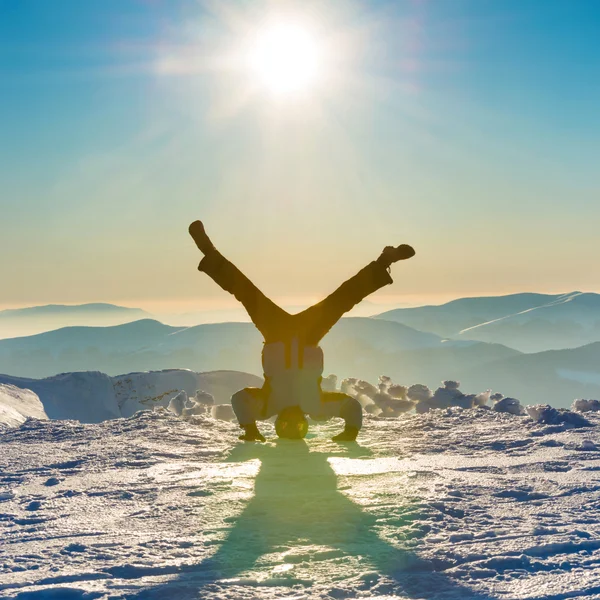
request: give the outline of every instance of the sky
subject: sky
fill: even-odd
[[[200,256],[186,230],[191,220],[202,219],[216,246],[249,275],[267,295],[285,305],[303,306],[319,299],[379,254],[383,246],[410,242],[417,250],[416,258],[393,267],[394,282],[370,299],[382,305],[437,303],[462,296],[536,292],[599,291],[600,221],[600,3],[595,0],[347,0],[293,1],[101,0],[0,0],[0,308],[56,303],[111,302],[158,311],[229,310],[236,302],[196,269]],[[318,46],[315,83],[295,94],[275,96],[248,66],[249,44],[276,20],[306,25]]]

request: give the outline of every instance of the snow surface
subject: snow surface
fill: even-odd
[[[22,389],[12,385],[0,384],[0,425],[16,426],[22,423],[29,417],[33,417],[39,419],[48,419],[41,402],[37,395],[30,390]]]
[[[600,455],[597,432],[600,413],[585,413],[590,425],[578,428],[571,423],[547,424],[482,408],[455,408],[390,419],[367,416],[358,444],[336,445],[328,438],[340,429],[340,422],[313,425],[306,441],[275,441],[271,423],[261,425],[268,438],[267,444],[240,444],[237,426],[203,415],[184,420],[163,409],[139,412],[132,417],[95,424],[31,419],[0,434],[0,597],[27,599],[65,598],[213,599],[404,598],[435,600],[508,598],[531,599],[600,598]]]

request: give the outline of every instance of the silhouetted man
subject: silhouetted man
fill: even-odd
[[[221,287],[232,294],[243,304],[254,324],[264,337],[262,360],[265,381],[262,388],[245,388],[232,396],[232,405],[240,426],[246,432],[239,438],[246,441],[266,441],[256,426],[256,421],[277,415],[275,426],[280,438],[303,439],[308,431],[307,415],[316,420],[323,420],[340,416],[346,422],[344,431],[332,439],[337,442],[354,441],[362,425],[362,407],[356,399],[343,393],[322,391],[323,353],[318,344],[331,328],[343,315],[370,294],[393,281],[388,271],[391,263],[411,258],[416,252],[408,245],[384,248],[380,256],[343,284],[323,301],[295,315],[289,314],[270,300],[244,275],[229,261],[218,252],[207,235],[201,222],[196,221],[190,225],[189,232],[204,256],[197,269],[207,274]]]

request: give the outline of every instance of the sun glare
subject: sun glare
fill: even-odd
[[[251,69],[262,83],[274,94],[283,95],[307,90],[316,80],[318,73],[319,52],[317,43],[309,31],[298,25],[293,24],[281,23],[268,28],[257,35],[254,46],[249,57],[249,64]]]

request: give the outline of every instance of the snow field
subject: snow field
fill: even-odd
[[[452,408],[396,418],[367,417],[358,444],[336,445],[328,438],[340,429],[340,422],[312,426],[305,442],[275,441],[271,424],[264,424],[267,444],[239,444],[237,426],[203,415],[180,419],[166,409],[140,412],[129,418],[84,425],[70,421],[30,421],[0,433],[0,598],[209,598],[217,600],[255,598],[420,598],[432,600],[467,598],[553,599],[600,596],[600,454],[596,446],[599,415],[588,413],[589,425],[579,428],[568,422],[538,423],[530,418],[481,409]]]

